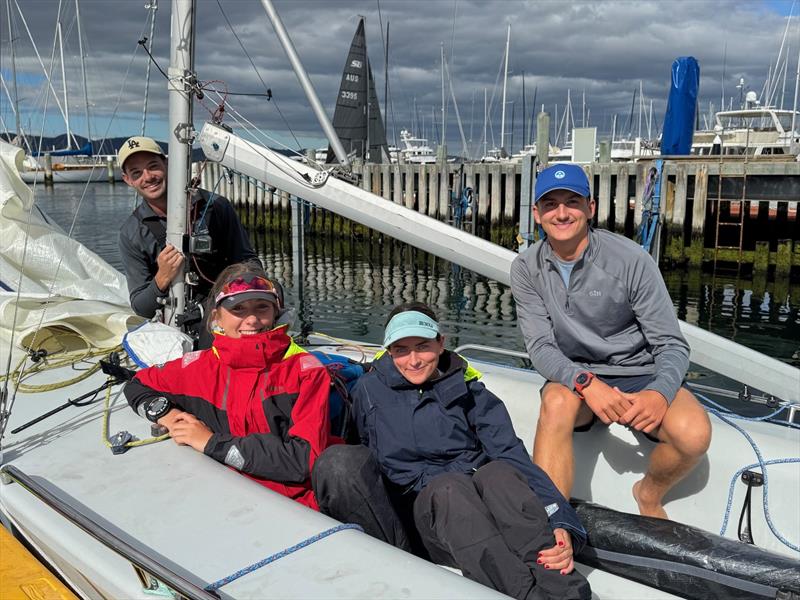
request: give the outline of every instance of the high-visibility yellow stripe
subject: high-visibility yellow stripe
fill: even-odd
[[[4,527],[0,527],[0,579],[0,597],[4,600],[78,600],[76,596],[55,576],[43,565],[17,540]]]

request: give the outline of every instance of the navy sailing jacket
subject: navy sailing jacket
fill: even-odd
[[[440,375],[420,386],[409,383],[396,368],[388,353],[375,360],[373,369],[361,377],[351,393],[355,418],[361,440],[374,454],[385,477],[407,491],[419,492],[437,475],[448,472],[470,474],[493,459],[505,461],[522,473],[547,510],[551,526],[567,529],[572,535],[576,554],[586,540],[586,533],[575,511],[557,489],[546,473],[533,464],[522,442],[516,435],[506,406],[478,380],[479,374],[456,354],[445,350],[439,361]]]

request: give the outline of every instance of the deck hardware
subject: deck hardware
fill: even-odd
[[[741,401],[747,402],[751,401],[752,397],[748,386],[744,385],[742,389],[738,395],[738,399]]]
[[[740,541],[748,544],[755,545],[752,535],[751,512],[751,498],[752,488],[763,486],[764,482],[764,478],[762,474],[754,471],[744,471],[741,476],[742,481],[747,485],[747,489],[739,520],[738,535]]]
[[[132,441],[133,437],[128,431],[121,431],[110,437],[110,441],[112,454],[117,455],[125,453],[129,449],[126,444],[131,441]]]

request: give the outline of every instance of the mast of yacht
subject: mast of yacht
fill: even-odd
[[[146,73],[144,95],[142,117],[141,136],[145,135],[149,95],[150,72],[152,61],[148,60],[146,63]],[[148,51],[152,53],[153,38],[156,19],[156,15],[158,8],[158,0],[151,0],[144,7],[151,11],[150,20],[150,25],[148,41]]]
[[[92,141],[89,103],[88,94],[87,81],[85,63],[85,58],[83,49],[80,12],[79,5],[79,0],[75,0],[76,20],[80,58],[82,78],[86,120],[87,134],[90,145]]]
[[[16,70],[15,49],[15,44],[12,26],[12,20],[10,4],[12,0],[6,0],[6,7],[10,46],[13,92],[13,99],[12,104],[14,109],[15,123],[15,131],[17,136],[22,136],[21,129],[21,120],[19,114],[19,105]]]
[[[187,229],[187,209],[191,146],[194,136],[192,117],[192,103],[195,92],[194,51],[195,0],[172,0],[170,63],[168,73],[169,116],[167,233],[166,241],[180,250],[183,246],[183,237]],[[170,285],[170,297],[165,309],[165,323],[177,326],[178,317],[185,312],[185,299],[184,266]]]
[[[445,146],[446,126],[446,118],[445,95],[445,63],[443,42],[440,43],[441,61],[441,112],[442,126],[441,131],[440,146]]]
[[[510,38],[510,34],[511,28],[509,23],[507,30],[507,39],[505,51],[504,79],[503,84],[502,109],[501,112],[501,144],[500,142],[501,154],[504,150],[505,132],[505,122],[506,100],[507,89],[508,67],[509,58]]]
[[[799,47],[796,71],[795,88],[794,92],[793,109],[791,125],[791,135],[793,139],[796,135],[796,119],[798,104],[798,92],[800,88],[800,49]]]
[[[483,137],[484,143],[483,156],[486,157],[487,155],[487,147],[488,141],[487,134],[488,112],[488,103],[487,88],[484,88],[484,126]]]
[[[60,61],[62,80],[62,84],[64,99],[65,122],[67,142],[67,150],[72,150],[72,134],[70,124],[67,83],[65,73],[64,55],[63,51],[62,28],[60,17],[57,23],[57,34],[60,56]]]

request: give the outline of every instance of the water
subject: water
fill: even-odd
[[[449,347],[470,343],[520,350],[525,348],[516,323],[516,311],[509,288],[410,247],[387,239],[382,243],[307,235],[302,281],[294,273],[289,231],[284,234],[250,234],[269,275],[285,283],[287,301],[298,308],[299,317],[297,325],[338,337],[380,343],[386,315],[397,303],[419,299],[433,305],[442,322]],[[678,270],[663,274],[679,318],[795,366],[800,365],[800,287],[787,281],[745,280],[708,273]],[[116,240],[119,227],[134,206],[130,191],[125,185],[90,184],[82,200],[84,185],[63,185],[48,189],[37,185],[37,203],[67,231],[77,213],[72,235],[117,268],[122,268]]]

